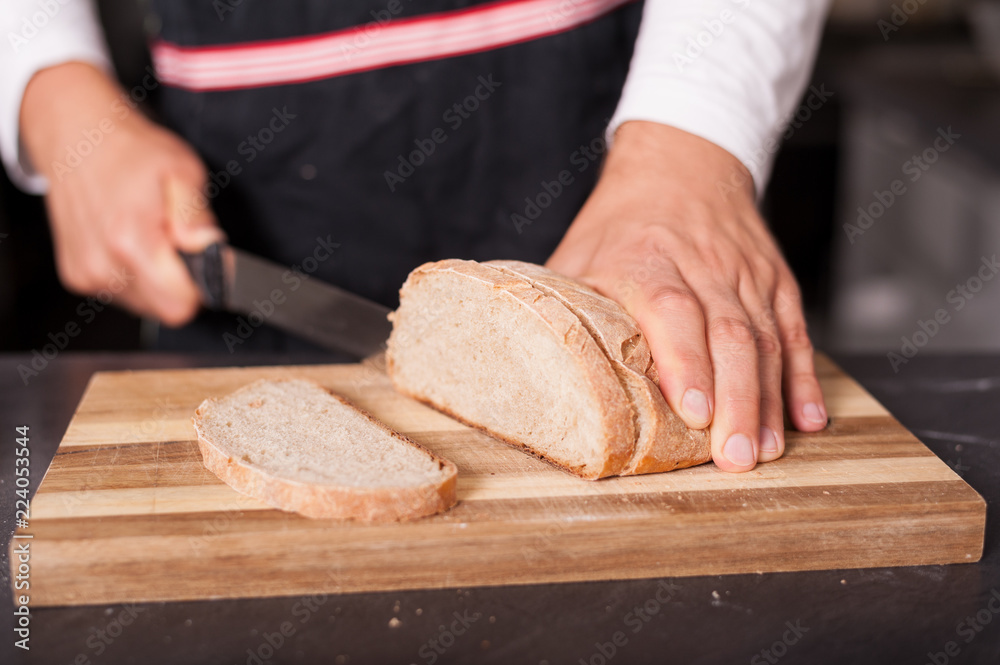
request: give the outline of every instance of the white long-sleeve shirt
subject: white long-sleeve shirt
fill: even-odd
[[[622,123],[632,120],[654,121],[676,127],[719,145],[740,160],[752,174],[758,192],[763,192],[780,136],[809,76],[829,0],[646,0],[638,38],[622,97],[608,127],[609,138]],[[110,72],[112,67],[92,0],[7,0],[0,16],[0,32],[8,43],[0,52],[0,155],[11,179],[27,192],[44,193],[48,183],[33,168],[19,142],[19,112],[25,87],[36,72],[59,63],[74,61],[90,63]]]

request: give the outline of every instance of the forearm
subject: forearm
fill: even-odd
[[[706,194],[717,193],[720,178],[734,171],[749,177],[749,172],[740,160],[722,147],[704,138],[679,128],[656,122],[640,121],[628,121],[618,128],[605,166],[607,177],[612,179],[621,177],[646,179],[656,186],[676,191],[670,193]],[[753,189],[746,176],[741,192],[743,200],[752,201]]]
[[[26,86],[20,109],[19,126],[22,146],[36,171],[49,179],[59,177],[60,167],[71,168],[75,153],[78,159],[81,151],[88,153],[97,148],[104,136],[116,130],[119,122],[130,114],[130,109],[122,100],[121,88],[108,74],[87,63],[71,62],[57,65],[37,72]]]
[[[672,126],[711,141],[737,158],[752,173],[758,194],[763,191],[777,147],[777,140],[807,81],[818,45],[821,29],[829,0],[701,0],[697,2],[677,2],[673,0],[646,0],[642,23],[622,98],[609,126],[609,134],[629,120],[653,121]]]
[[[738,159],[714,143],[680,129],[654,122],[631,121],[619,126],[595,190],[577,217],[587,224],[574,223],[552,258],[562,271],[572,274],[581,273],[600,249],[601,235],[590,227],[595,224],[615,224],[618,219],[647,220],[657,224],[666,219],[688,219],[690,234],[696,234],[701,230],[694,227],[696,218],[685,215],[685,207],[736,207],[746,214],[753,213],[754,197],[752,181],[747,170]],[[742,184],[730,198],[718,196],[719,183],[732,172],[742,175]],[[634,288],[628,277],[616,285],[616,291],[607,294],[623,302]],[[633,265],[627,272],[633,273],[644,267]]]

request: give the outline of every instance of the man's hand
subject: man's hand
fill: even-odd
[[[710,427],[714,462],[725,471],[748,471],[757,463],[773,460],[784,454],[783,393],[792,423],[801,431],[823,430],[828,418],[813,364],[813,350],[807,333],[797,283],[755,207],[752,179],[740,162],[723,149],[703,139],[663,124],[635,121],[620,126],[599,183],[546,266],[580,280],[619,302],[636,318],[649,343],[667,402],[691,428]],[[745,183],[732,192],[732,181]]]
[[[68,63],[40,71],[29,82],[22,101],[20,123],[22,140],[34,166],[50,181],[46,199],[60,279],[69,290],[87,296],[126,282],[127,287],[115,296],[120,304],[140,315],[151,316],[175,327],[194,317],[199,303],[197,290],[178,254],[178,250],[196,252],[224,238],[209,209],[194,204],[206,181],[206,170],[195,153],[176,136],[149,121],[132,105],[118,86],[98,69],[82,63]],[[184,210],[196,212],[183,219],[171,212],[169,189],[181,190]]]

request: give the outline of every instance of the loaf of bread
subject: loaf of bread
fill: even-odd
[[[447,510],[456,502],[456,467],[378,421],[365,412],[313,382],[302,380],[260,380],[221,398],[205,400],[197,410],[193,420],[205,466],[236,490],[275,507],[314,518],[351,519],[368,522],[403,521]]]
[[[387,369],[396,389],[586,479],[664,471],[706,462],[712,457],[707,431],[689,430],[667,405],[657,385],[650,350],[634,319],[617,303],[576,282],[537,265],[511,261],[476,262],[447,260],[423,265],[412,272],[400,292],[400,307],[392,314],[393,326],[387,349]]]
[[[523,278],[543,292],[560,300],[577,316],[608,358],[632,404],[636,431],[634,452],[619,475],[630,475],[668,471],[705,462],[711,457],[710,442],[707,430],[689,429],[667,404],[658,386],[658,380],[649,347],[636,322],[620,304],[584,285],[538,265],[515,261],[493,261],[486,264]]]

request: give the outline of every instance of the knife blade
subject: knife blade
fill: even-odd
[[[363,359],[384,349],[392,326],[387,317],[391,310],[382,305],[298,271],[293,270],[223,243],[216,243],[197,254],[181,253],[201,294],[203,304],[206,308],[251,316],[255,313],[269,324],[326,348],[345,351]]]

